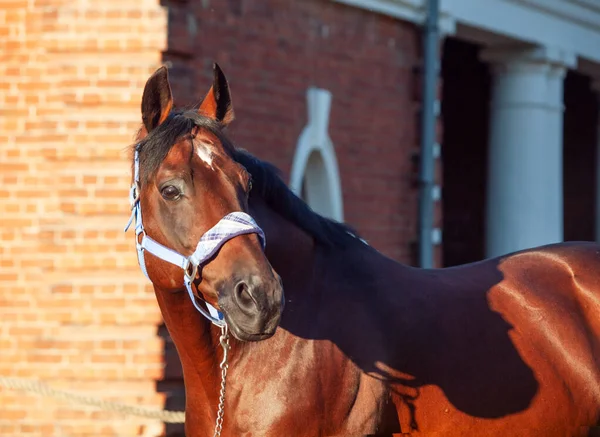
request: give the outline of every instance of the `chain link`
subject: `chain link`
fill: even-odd
[[[221,374],[221,379],[219,403],[214,436],[212,437],[220,437],[222,431],[224,411],[225,394],[226,384],[226,379],[228,367],[228,353],[230,345],[229,339],[228,327],[226,323],[221,329],[220,344],[223,350],[223,359],[220,364]]]

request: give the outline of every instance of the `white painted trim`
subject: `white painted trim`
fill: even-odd
[[[597,1],[599,0],[565,0],[571,3],[576,4],[587,7],[587,8],[594,9],[600,11],[600,2]]]
[[[424,22],[425,17],[423,4],[423,0],[332,0],[332,1],[363,9],[420,25]],[[452,18],[442,12],[439,21],[439,30],[442,35],[450,35],[455,33],[456,29],[456,23]]]
[[[423,11],[422,0],[332,0],[335,2],[341,3],[378,13],[415,23],[419,23],[423,22]]]
[[[582,24],[600,31],[600,2],[589,2],[585,3],[580,1],[566,0],[510,0],[515,2],[520,3],[533,9],[538,9],[567,20]]]
[[[313,152],[317,151],[323,160],[327,179],[327,187],[322,187],[328,191],[328,196],[331,201],[331,218],[343,223],[343,202],[341,184],[336,156],[333,144],[327,132],[331,99],[331,94],[328,90],[312,88],[307,89],[308,122],[301,134],[298,141],[293,161],[290,179],[290,188],[296,195],[300,196],[305,173],[309,158]]]
[[[595,61],[600,63],[600,30],[594,30],[572,21],[563,16],[558,16],[516,1],[504,0],[489,0],[485,1],[467,0],[444,0],[443,4],[459,24],[465,24],[510,37],[528,43],[557,48]]]
[[[460,26],[456,31],[458,25],[464,25],[531,44],[560,49],[596,63],[600,63],[600,2],[593,0],[441,0],[440,22],[441,32],[447,34],[460,33]],[[426,0],[331,0],[335,2],[342,3],[407,21],[419,25],[423,24]]]

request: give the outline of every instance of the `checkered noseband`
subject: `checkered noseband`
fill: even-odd
[[[214,324],[220,327],[225,325],[223,314],[205,300],[206,309],[198,303],[192,289],[192,284],[196,276],[199,267],[203,266],[219,249],[227,241],[239,235],[254,233],[258,235],[264,250],[266,241],[264,233],[251,216],[243,212],[233,212],[225,216],[212,228],[205,233],[201,238],[194,253],[188,257],[182,255],[158,243],[147,235],[142,224],[142,214],[140,201],[139,174],[139,155],[136,149],[134,160],[134,181],[129,194],[132,212],[131,216],[125,228],[126,233],[135,218],[136,245],[139,265],[145,276],[149,278],[145,264],[144,255],[146,251],[163,260],[178,266],[183,270],[185,287],[196,309]]]

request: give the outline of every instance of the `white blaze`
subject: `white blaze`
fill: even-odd
[[[212,169],[214,169],[212,165],[213,158],[213,154],[211,150],[209,145],[204,143],[198,143],[197,147],[196,148],[196,153],[199,158],[204,162]]]

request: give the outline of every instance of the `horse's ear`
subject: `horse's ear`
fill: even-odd
[[[166,67],[162,66],[150,77],[146,83],[143,94],[141,107],[143,124],[148,134],[163,122],[164,122],[170,113],[173,106],[173,101],[172,94],[168,79],[168,71]]]
[[[226,126],[234,119],[234,113],[227,79],[218,64],[213,63],[213,84],[207,94],[199,108],[199,113],[213,119]]]

